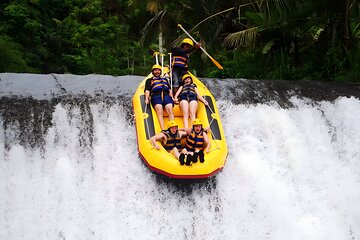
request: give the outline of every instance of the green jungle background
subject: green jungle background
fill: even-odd
[[[128,74],[147,75],[154,61],[148,52],[149,48],[163,52],[168,63],[168,51],[186,37],[176,24],[181,23],[225,69],[220,71],[199,49],[191,55],[190,69],[200,77],[218,77],[260,79],[347,81],[360,81],[360,20],[358,0],[266,0],[255,1],[245,0],[177,0],[173,1],[157,0],[22,0],[0,1],[0,72],[47,73],[97,74],[124,75]]]

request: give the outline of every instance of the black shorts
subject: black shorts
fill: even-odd
[[[151,102],[153,107],[155,107],[155,105],[160,104],[164,107],[168,104],[174,104],[173,99],[168,95],[156,94],[158,95],[155,95],[151,96]]]
[[[172,86],[177,88],[181,86],[183,84],[182,79],[183,75],[187,73],[187,70],[183,68],[178,67],[174,67],[173,70],[172,75],[173,73],[172,77],[173,79]]]
[[[197,101],[197,97],[193,95],[180,95],[180,101],[185,100],[189,102],[193,101]]]

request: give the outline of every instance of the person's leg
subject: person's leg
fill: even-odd
[[[174,120],[173,106],[172,104],[168,104],[165,106],[165,110],[166,110],[168,114],[169,120]]]
[[[182,77],[189,72],[185,69],[183,68],[182,68],[178,71],[180,71],[179,82],[179,87],[182,83]]]
[[[154,107],[155,110],[157,114],[160,126],[163,131],[165,129],[164,125],[163,112],[163,106],[160,104],[156,104]]]
[[[179,161],[181,165],[184,165],[185,164],[186,150],[187,149],[183,149],[180,153],[179,151],[176,147],[174,149],[173,147],[172,153]]]
[[[181,153],[187,154],[188,152],[186,148],[183,148],[181,151]]]
[[[164,130],[164,126],[163,111],[163,107],[162,103],[163,101],[161,95],[155,95],[151,96],[151,103],[156,112],[161,129]]]
[[[173,95],[174,97],[180,85],[181,79],[181,69],[176,67],[174,69],[173,67],[172,83],[173,91]]]
[[[168,114],[169,120],[174,120],[173,103],[174,103],[172,99],[169,95],[168,95],[164,96],[163,106],[164,104],[165,106],[165,110],[166,110]]]
[[[180,102],[180,107],[182,111],[183,115],[184,128],[189,128],[188,120],[189,118],[189,104],[187,100],[183,100],[181,101]]]
[[[196,114],[198,106],[198,101],[194,100],[190,102],[189,105],[190,113],[190,117],[191,123],[195,120],[196,116]]]
[[[190,151],[188,151],[187,154],[187,156],[185,164],[188,166],[189,166],[192,164],[190,163],[194,161],[193,155],[194,153]]]
[[[204,154],[203,150],[200,150],[198,154],[199,159],[202,164],[205,160],[204,158]]]
[[[179,151],[175,146],[170,152],[176,159],[179,159],[180,152]]]

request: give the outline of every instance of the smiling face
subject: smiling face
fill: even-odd
[[[190,77],[188,77],[184,80],[185,84],[191,84],[192,82],[192,78]]]
[[[154,69],[153,69],[152,73],[155,77],[159,77],[161,74],[161,69],[156,68]]]

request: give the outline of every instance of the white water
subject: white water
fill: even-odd
[[[107,106],[102,103],[94,103],[90,108],[94,118],[94,136],[93,149],[81,146],[79,142],[84,123],[81,119],[80,109],[58,104],[53,115],[53,125],[47,133],[43,150],[27,148],[15,143],[5,150],[3,121],[0,117],[0,239],[72,239],[76,240],[101,239],[272,239],[304,239],[325,240],[360,239],[360,100],[353,98],[339,98],[333,103],[328,102],[314,103],[292,98],[295,108],[281,109],[275,104],[253,105],[233,105],[226,101],[218,101],[230,151],[225,169],[217,176],[214,186],[202,183],[193,184],[193,188],[182,190],[179,186],[159,180],[143,165],[137,154],[135,128],[126,121],[124,110],[117,105]],[[16,132],[20,131],[15,125],[11,131]],[[88,140],[81,139],[86,146]]]

